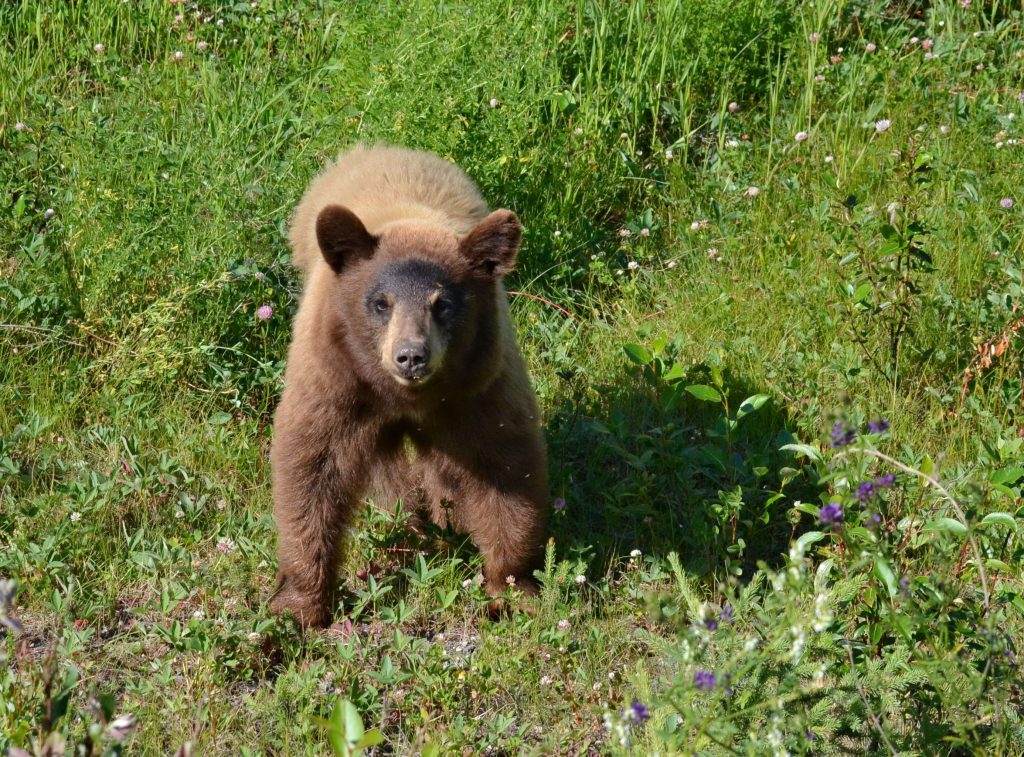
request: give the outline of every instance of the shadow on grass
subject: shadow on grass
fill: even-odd
[[[784,505],[794,497],[814,500],[815,490],[799,491],[807,486],[803,479],[787,480],[794,459],[779,448],[793,441],[789,416],[771,396],[757,410],[745,415],[730,429],[721,402],[700,401],[682,387],[713,384],[711,367],[698,364],[672,386],[640,369],[622,371],[611,383],[582,387],[567,379],[565,401],[547,419],[553,495],[565,499],[565,509],[554,513],[552,529],[560,558],[585,557],[593,570],[606,571],[613,559],[636,549],[661,558],[675,551],[688,571],[702,576],[731,565],[743,567],[743,576],[750,576],[758,561],[777,563],[793,533]],[[741,376],[725,372],[721,386],[733,418],[744,401],[757,395],[759,389]]]

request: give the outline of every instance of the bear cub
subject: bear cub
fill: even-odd
[[[483,556],[488,593],[499,595],[510,579],[527,592],[535,591],[531,572],[540,565],[547,526],[547,461],[537,404],[510,321],[502,279],[514,266],[521,240],[520,220],[509,210],[490,211],[476,186],[458,167],[434,155],[395,147],[358,146],[346,152],[314,180],[295,212],[290,232],[294,263],[305,273],[303,293],[294,323],[283,396],[275,417],[271,461],[279,562],[278,585],[270,606],[274,612],[291,611],[305,627],[328,624],[343,532],[366,495],[390,507],[399,496],[423,517],[468,535]]]

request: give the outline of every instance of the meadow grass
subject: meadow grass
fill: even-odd
[[[770,1],[504,2],[16,2],[0,6],[0,576],[0,681],[0,749],[15,754],[334,754],[875,753],[1021,754],[1019,661],[1024,617],[1021,499],[1024,483],[1024,295],[1020,192],[1024,48],[1019,4],[997,2]],[[266,611],[276,565],[267,452],[299,283],[284,241],[290,212],[323,162],[359,139],[433,150],[465,167],[493,205],[513,208],[527,225],[519,267],[508,282],[514,316],[544,413],[552,473],[553,530],[535,614],[488,620],[476,553],[456,534],[441,534],[449,548],[421,552],[390,503],[367,509],[348,539],[335,627],[308,633]]]

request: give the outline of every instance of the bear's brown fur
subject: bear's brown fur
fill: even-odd
[[[279,560],[278,589],[270,605],[275,612],[291,610],[304,626],[328,623],[342,533],[365,495],[403,496],[435,522],[469,535],[483,556],[489,593],[501,594],[510,575],[527,592],[542,554],[547,524],[547,464],[537,405],[513,331],[500,278],[513,268],[522,233],[517,217],[507,209],[489,213],[477,188],[458,167],[433,155],[399,148],[359,146],[344,154],[315,179],[294,214],[290,237],[295,262],[306,274],[288,359],[284,394],[276,415],[271,459]],[[407,440],[416,452],[410,460]]]

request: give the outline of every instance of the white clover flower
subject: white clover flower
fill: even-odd
[[[627,265],[627,268],[632,271],[636,270],[639,266],[639,263],[636,261],[629,261]]]
[[[891,121],[888,119],[882,119],[875,122],[875,128],[876,132],[881,133],[887,131],[891,125]]]
[[[807,140],[809,136],[808,132],[804,131],[799,131],[795,136],[795,141],[799,143]]]
[[[105,50],[105,45],[101,43],[98,43],[94,45],[94,52],[98,53],[99,54],[103,53]]]
[[[575,578],[575,583],[578,585],[584,585],[586,582],[586,577],[583,575],[577,575]]]
[[[633,549],[630,553],[630,557],[633,558],[638,558],[642,555],[642,551],[638,549]]]
[[[745,190],[744,195],[749,198],[754,198],[758,197],[761,191],[758,187],[754,186],[750,186]]]
[[[82,514],[76,511],[71,513],[70,518],[71,522],[79,522],[82,518]]]

